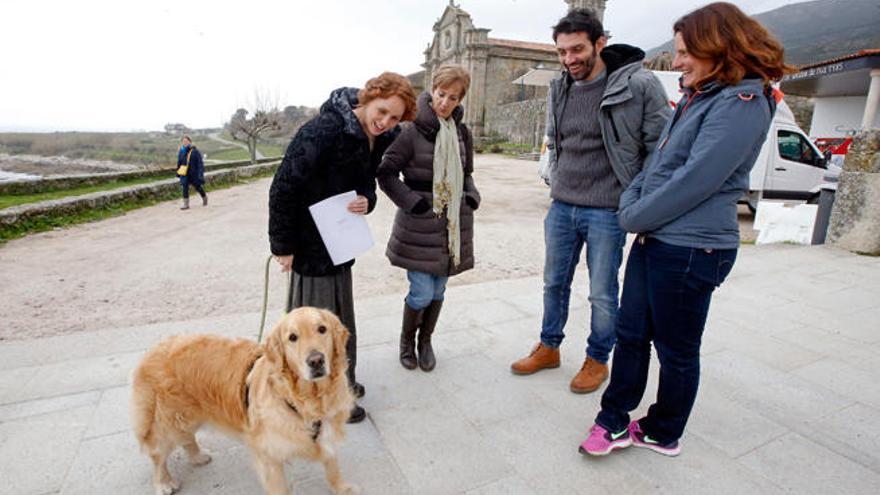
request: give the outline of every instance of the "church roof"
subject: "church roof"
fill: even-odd
[[[555,54],[556,50],[555,45],[551,44],[523,41],[489,38],[488,41],[491,45],[508,48],[517,48],[548,52]]]

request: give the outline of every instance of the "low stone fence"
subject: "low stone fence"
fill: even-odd
[[[840,176],[831,216],[827,241],[854,252],[876,255],[880,255],[880,180],[880,130],[873,129],[860,132],[855,136],[844,163],[844,168]]]
[[[513,143],[527,144],[539,149],[542,142],[546,120],[546,98],[537,98],[498,106],[487,109],[486,119],[487,124],[486,131],[491,135],[498,135]]]
[[[174,178],[134,186],[41,202],[22,205],[0,210],[0,229],[11,227],[22,222],[36,219],[70,215],[85,211],[110,207],[134,199],[163,199],[180,195],[180,184],[178,179]],[[205,179],[207,184],[222,184],[272,172],[280,163],[276,157],[275,162],[235,167],[230,169],[206,172]]]
[[[32,180],[16,181],[0,183],[0,195],[11,194],[36,194],[46,192],[71,189],[81,187],[142,178],[148,178],[175,177],[176,167],[162,169],[93,174],[72,175]],[[242,167],[251,165],[250,160],[227,162],[205,165],[206,172],[234,167]],[[274,157],[255,160],[257,164],[278,161],[281,157]]]

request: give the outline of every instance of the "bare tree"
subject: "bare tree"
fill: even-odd
[[[317,109],[305,106],[294,106],[286,106],[283,111],[283,119],[281,135],[284,136],[293,136],[300,127],[315,116],[317,115],[318,111]]]
[[[228,130],[233,138],[247,145],[251,162],[255,164],[257,157],[257,145],[263,135],[267,132],[281,130],[283,115],[278,108],[277,97],[273,98],[266,93],[256,90],[253,102],[248,105],[253,111],[241,107],[235,112],[227,125]]]

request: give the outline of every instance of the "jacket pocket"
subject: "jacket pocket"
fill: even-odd
[[[612,131],[614,136],[615,142],[619,143],[621,141],[619,132],[611,110],[606,110],[607,115],[612,128]]]

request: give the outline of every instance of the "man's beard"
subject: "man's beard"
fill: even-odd
[[[595,68],[598,56],[598,53],[594,51],[593,55],[587,59],[582,62],[584,69],[581,76],[576,78],[576,80],[583,80],[587,78]],[[575,76],[572,74],[573,78]]]

